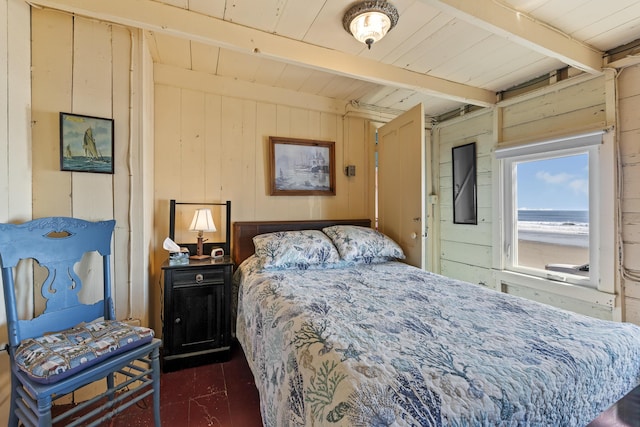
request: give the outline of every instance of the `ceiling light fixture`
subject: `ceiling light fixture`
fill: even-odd
[[[373,43],[378,41],[384,37],[388,31],[392,29],[396,24],[399,16],[396,8],[391,4],[386,1],[365,1],[357,4],[350,8],[345,14],[343,18],[343,26],[346,31],[353,35],[355,39],[367,45],[369,49]]]

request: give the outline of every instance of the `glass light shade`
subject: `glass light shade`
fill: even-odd
[[[353,19],[350,24],[350,30],[353,36],[359,41],[368,45],[369,46],[383,38],[391,27],[391,20],[386,14],[376,11],[371,11],[360,14]]]
[[[193,219],[189,228],[189,230],[194,231],[213,232],[217,231],[215,224],[213,220],[211,210],[206,208],[202,209],[196,209]]]
[[[387,32],[394,28],[397,23],[399,17],[397,9],[391,4],[383,0],[369,0],[355,4],[347,11],[343,17],[343,27],[348,32],[357,40],[367,45],[370,50],[372,43],[377,42],[385,36]]]

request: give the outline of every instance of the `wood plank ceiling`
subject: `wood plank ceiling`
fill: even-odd
[[[357,0],[112,0],[101,2],[87,2],[83,0],[34,0],[33,3],[145,29],[155,62],[272,87],[278,87],[341,100],[347,105],[387,112],[405,111],[422,101],[427,115],[436,116],[472,105],[487,106],[496,102],[498,93],[570,66],[570,73],[600,73],[606,61],[606,52],[640,38],[640,0],[392,0],[400,15],[397,26],[369,50],[342,28],[342,16]]]

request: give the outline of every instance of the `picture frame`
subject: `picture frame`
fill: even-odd
[[[336,194],[335,177],[335,143],[330,141],[323,141],[269,136],[270,178],[270,195],[277,196],[281,195],[294,196],[322,195],[327,196]]]
[[[456,224],[468,224],[477,225],[477,199],[476,154],[476,143],[470,143],[452,148],[452,172],[453,202],[453,222]]]
[[[103,173],[114,174],[113,156],[114,150],[114,120],[110,119],[91,116],[60,112],[59,118],[60,124],[60,167],[62,171]]]

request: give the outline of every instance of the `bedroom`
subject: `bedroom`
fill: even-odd
[[[8,66],[2,87],[8,88],[1,149],[9,165],[2,177],[2,220],[13,221],[48,215],[73,215],[91,218],[114,216],[121,223],[118,256],[128,268],[115,271],[125,285],[118,293],[119,316],[138,318],[145,324],[159,325],[158,268],[167,254],[158,245],[167,234],[168,199],[230,199],[234,201],[234,220],[271,219],[351,218],[368,217],[373,200],[367,190],[371,183],[366,142],[370,132],[369,119],[353,112],[345,116],[344,102],[213,77],[171,64],[153,64],[147,40],[129,28],[78,17],[75,21],[65,13],[34,7],[33,12],[20,0],[3,0],[3,34],[8,34],[2,47]],[[349,178],[339,173],[336,197],[268,197],[264,136],[279,135],[335,140],[338,145],[336,165],[357,164],[357,176]],[[116,145],[117,167],[114,176],[60,173],[57,111],[72,111],[106,117],[131,126],[116,127],[117,140],[131,143]],[[479,226],[452,225],[447,207],[439,208],[440,236],[432,253],[442,272],[480,278],[486,284],[491,276],[493,244],[491,240],[491,174],[483,172],[478,212],[486,221]],[[637,254],[638,200],[635,138],[640,124],[635,113],[638,106],[638,65],[621,72],[618,83],[621,148],[625,192],[621,206],[626,267],[638,270],[640,258]],[[561,107],[574,110],[572,128],[581,129],[597,121],[607,122],[600,107],[612,101],[609,77],[602,76],[590,81],[576,82],[529,101],[537,105],[538,110],[525,103],[519,107],[536,115],[548,129],[563,128],[565,121],[552,98],[576,101]],[[480,159],[489,162],[497,118],[488,113],[476,112],[438,126],[433,142],[439,149],[438,163],[446,167],[451,146],[476,140]],[[616,295],[614,307],[550,293],[535,292],[576,311],[640,323],[640,284],[618,276],[613,283]],[[208,131],[220,134],[206,153],[204,139]],[[443,183],[437,190],[445,204],[451,190]],[[128,64],[134,57],[137,76],[132,82]],[[375,126],[389,118],[382,113],[375,113]],[[149,284],[142,287],[126,285],[129,280]],[[128,84],[135,85],[136,97],[129,96]],[[182,140],[179,157],[174,150]],[[136,238],[128,241],[130,229]],[[20,141],[31,141],[32,148]],[[96,192],[107,197],[94,198]],[[463,259],[457,257],[462,247]]]

